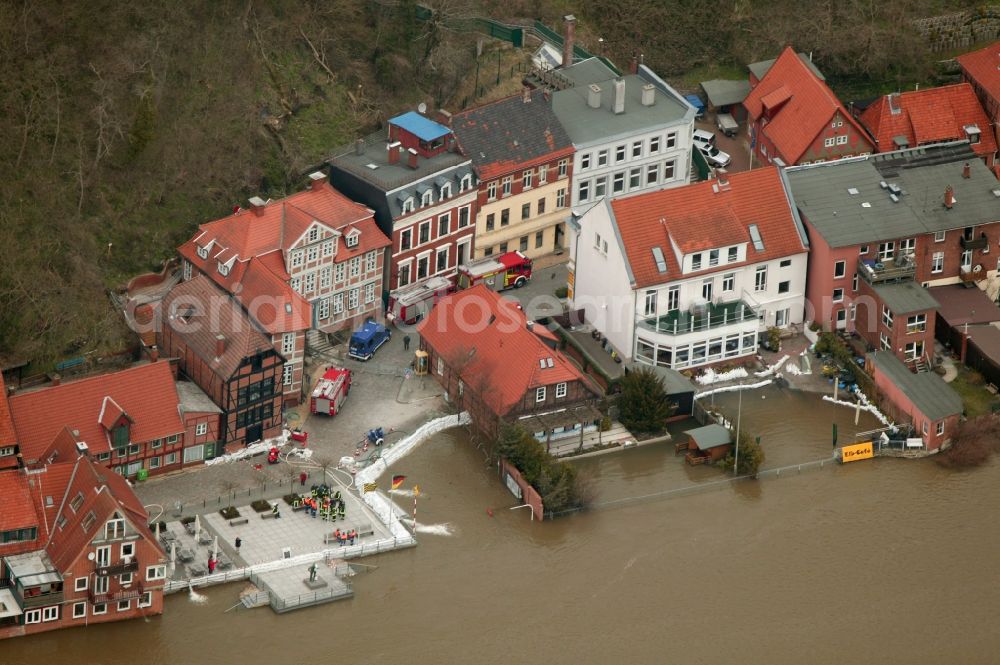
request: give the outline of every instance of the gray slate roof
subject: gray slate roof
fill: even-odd
[[[795,206],[832,247],[845,247],[1000,221],[1000,183],[965,141],[872,155],[864,157],[789,168],[785,171]],[[949,184],[954,188],[955,204],[950,211],[943,206],[945,189]],[[898,204],[891,201],[888,190],[881,187],[881,182],[901,188]],[[971,178],[962,178],[963,165],[970,163]]]
[[[751,90],[749,80],[733,80],[713,79],[700,84],[705,93],[710,105],[717,107],[742,103]]]
[[[923,414],[927,418],[933,421],[940,420],[948,416],[963,413],[963,404],[960,395],[936,374],[930,372],[917,374],[910,371],[895,355],[888,351],[876,351],[869,354],[868,359],[894,384],[904,393]]]
[[[731,433],[728,429],[718,424],[712,424],[701,427],[686,431],[686,432],[698,449],[703,451],[723,445],[728,445],[732,443]]]
[[[525,102],[520,94],[462,112],[452,116],[452,127],[464,154],[468,156],[477,169],[500,163],[508,163],[512,172],[522,165],[534,162],[554,152],[572,147],[570,139],[553,112],[550,102],[545,99],[542,90],[532,90],[530,94],[530,102]]]
[[[752,63],[746,66],[759,80],[763,79],[766,74],[773,65],[777,58]],[[825,80],[824,76],[815,65],[810,58],[808,54],[799,52],[798,56],[813,72],[820,80]]]
[[[936,309],[939,305],[938,301],[931,295],[929,291],[918,283],[913,281],[906,281],[901,283],[879,284],[872,287],[885,305],[891,309],[894,315],[901,315],[931,309]]]
[[[575,86],[581,86],[585,87],[591,84],[606,81],[615,77],[616,73],[612,70],[603,62],[594,56],[585,60],[576,63],[569,67],[560,69],[559,72]]]
[[[672,96],[665,94],[659,89],[654,89],[654,105],[642,106],[642,89],[649,81],[638,75],[625,75],[625,111],[620,114],[613,113],[614,81],[616,77],[612,76],[592,83],[601,87],[601,107],[595,109],[588,106],[589,83],[552,93],[552,109],[576,146],[584,145],[618,136],[626,136],[680,123],[684,121],[689,108]]]

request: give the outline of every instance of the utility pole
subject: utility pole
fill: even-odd
[[[739,442],[741,422],[742,394],[743,384],[741,379],[739,386],[739,391],[737,423],[735,438],[735,442],[734,465],[733,469],[734,475],[737,475],[738,462]]]

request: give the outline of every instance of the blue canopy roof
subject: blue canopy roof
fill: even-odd
[[[416,112],[411,111],[390,119],[390,123],[399,127],[409,132],[424,141],[432,141],[442,137],[450,133],[450,129]]]

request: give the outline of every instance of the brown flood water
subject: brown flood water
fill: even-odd
[[[145,664],[366,662],[431,663],[852,663],[996,663],[1000,658],[998,555],[1000,551],[1000,462],[964,474],[942,470],[931,461],[876,460],[826,468],[581,514],[543,524],[529,522],[526,511],[508,511],[513,499],[459,431],[439,436],[392,469],[421,485],[420,523],[452,525],[453,536],[422,535],[420,547],[365,560],[379,569],[354,578],[355,599],[280,616],[267,609],[223,613],[237,601],[240,584],[206,590],[207,604],[193,604],[184,593],[169,597],[163,618],[67,631],[0,643],[0,664],[44,663]],[[770,467],[814,460],[830,454],[830,421],[838,421],[842,443],[853,434],[853,413],[808,396],[769,389],[744,394],[744,426],[761,432]],[[578,463],[597,480],[600,502],[645,494],[722,477],[717,469],[687,469],[669,446],[651,446]],[[736,394],[717,398],[735,409]]]

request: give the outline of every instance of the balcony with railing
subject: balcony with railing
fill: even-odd
[[[960,269],[960,278],[962,283],[968,284],[972,284],[986,279],[987,274],[980,263],[975,266],[963,265]]]
[[[971,233],[967,238],[964,234],[960,239],[961,247],[966,250],[983,250],[988,249],[989,245],[988,238],[985,233],[981,233],[977,236]]]
[[[684,335],[692,333],[719,329],[736,324],[757,319],[758,315],[754,308],[742,300],[727,303],[709,304],[692,306],[689,311],[674,310],[663,316],[646,318],[640,321],[639,326],[666,335]]]
[[[99,576],[119,575],[123,573],[136,573],[139,569],[138,561],[133,560],[129,562],[121,562],[111,565],[103,565],[100,563],[95,564],[95,573]]]
[[[92,587],[88,593],[88,595],[91,603],[106,603],[139,598],[145,591],[141,583],[135,583],[129,588],[112,592],[100,593],[96,593]]]
[[[872,285],[888,282],[898,282],[914,278],[916,265],[911,259],[902,256],[892,259],[879,260],[871,259],[858,259],[858,272],[865,281]]]
[[[44,607],[62,603],[65,598],[61,587],[57,590],[44,593],[34,593],[32,589],[26,589],[21,599],[22,609],[26,610],[40,607]]]

